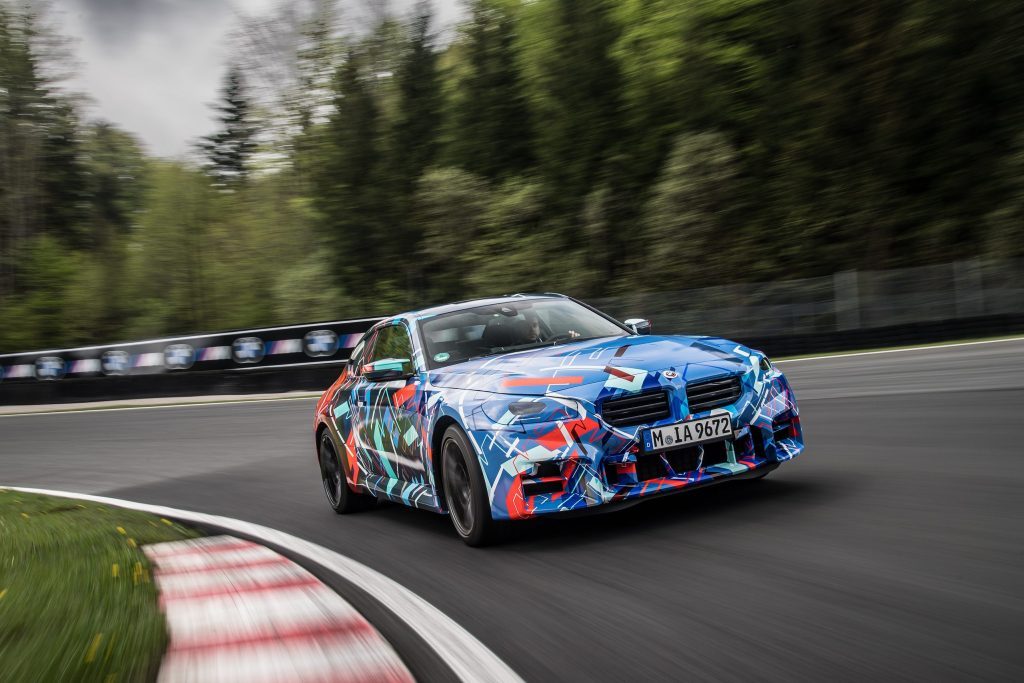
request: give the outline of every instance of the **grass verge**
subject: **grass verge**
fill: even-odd
[[[36,681],[99,681],[106,683],[155,680],[167,640],[165,624],[141,545],[193,537],[198,533],[156,516],[88,502],[25,493],[0,488],[0,680],[7,682]]]

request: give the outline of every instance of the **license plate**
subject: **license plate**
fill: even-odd
[[[721,414],[662,427],[645,430],[643,434],[644,451],[655,451],[686,446],[725,439],[733,436],[731,416],[727,414]]]

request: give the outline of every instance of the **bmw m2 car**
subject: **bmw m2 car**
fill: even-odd
[[[326,497],[335,511],[344,514],[384,499],[449,516],[457,533],[471,546],[486,543],[502,521],[600,508],[731,480],[760,478],[802,452],[804,444],[797,403],[784,374],[760,352],[721,338],[652,335],[648,321],[636,319],[621,323],[574,299],[557,295],[520,295],[447,305],[399,315],[375,324],[355,347],[343,372],[319,400],[315,415],[316,451]]]

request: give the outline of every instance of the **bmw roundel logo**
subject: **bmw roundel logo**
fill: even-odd
[[[164,351],[164,363],[166,368],[170,370],[185,370],[190,368],[193,364],[195,360],[195,352],[193,347],[188,344],[173,344],[166,347]]]
[[[36,358],[35,365],[35,374],[37,379],[50,381],[62,378],[66,372],[66,367],[65,362],[61,357],[51,356]]]
[[[672,370],[666,370],[661,373],[663,377],[670,380],[674,379],[678,377],[678,373]]]
[[[331,356],[337,351],[339,340],[338,336],[334,331],[327,329],[309,331],[303,338],[303,346],[306,354],[311,357],[316,357]]]
[[[100,362],[102,371],[105,375],[126,375],[130,368],[130,355],[125,350],[108,350],[102,354]]]
[[[234,359],[237,363],[246,364],[256,363],[262,360],[265,354],[265,349],[263,341],[257,337],[244,337],[235,340],[232,345],[232,354]]]

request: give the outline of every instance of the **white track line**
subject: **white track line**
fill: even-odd
[[[954,343],[880,350],[833,354],[818,356],[787,359],[781,359],[773,362],[780,363],[789,363],[861,356],[907,352],[940,350],[942,349],[978,345],[1020,341],[1024,341],[1024,337],[1008,338]]]
[[[278,530],[231,518],[99,496],[62,491],[23,487],[3,487],[11,490],[84,500],[141,511],[190,523],[219,527],[225,531],[244,534],[293,552],[334,572],[356,585],[401,620],[426,643],[460,680],[468,682],[485,681],[497,683],[517,683],[522,680],[514,671],[483,644],[449,617],[419,596],[390,578],[352,559],[313,543]]]

